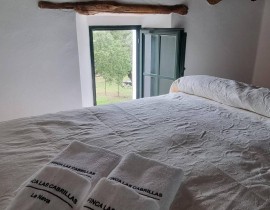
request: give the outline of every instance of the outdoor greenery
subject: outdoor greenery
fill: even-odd
[[[104,78],[100,76],[96,76],[96,97],[97,105],[109,104],[114,103],[126,101],[132,99],[132,87],[124,87],[120,86],[119,89],[119,95],[121,96],[117,96],[118,86],[117,84],[113,83],[108,84],[107,87],[107,92],[105,96],[105,90],[104,85],[105,87],[105,82]]]
[[[104,80],[104,90],[105,96],[116,84],[117,90],[117,95],[119,98],[122,92],[120,90],[123,83],[123,79],[129,75],[131,78],[132,64],[132,31],[124,30],[111,30],[109,31],[94,31],[93,35],[94,49],[94,54],[96,75],[101,76]],[[131,95],[132,97],[132,90]],[[107,89],[110,88],[110,90]]]

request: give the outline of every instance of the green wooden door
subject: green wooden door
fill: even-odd
[[[140,70],[138,80],[138,97],[147,97],[160,95],[168,93],[170,86],[174,80],[184,75],[185,48],[186,42],[186,34],[183,29],[142,29],[140,35],[141,42],[140,49]]]

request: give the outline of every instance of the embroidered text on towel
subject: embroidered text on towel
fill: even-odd
[[[45,203],[49,204],[51,200],[47,198],[43,195],[34,193],[32,193],[30,197],[36,199],[38,199],[45,202]]]
[[[51,183],[46,182],[41,180],[35,179],[34,179],[30,181],[31,183],[36,184],[40,186],[46,187],[47,188],[52,189],[62,194],[72,201],[75,205],[77,203],[78,199],[74,196],[67,190],[55,185]]]
[[[83,169],[73,166],[63,163],[57,162],[58,161],[53,161],[50,163],[58,166],[61,166],[65,168],[68,168],[75,171],[86,174],[90,175],[94,175],[97,173]]]
[[[117,181],[118,182],[135,190],[139,190],[138,191],[153,195],[154,196],[159,197],[160,198],[155,198],[150,196],[148,196],[144,194],[141,195],[145,195],[145,196],[153,198],[157,200],[161,200],[160,199],[158,199],[163,197],[162,193],[156,192],[152,190],[136,186],[134,186],[126,182],[121,180],[121,179],[113,177],[109,177],[109,180]]]
[[[107,204],[104,204],[101,202],[95,199],[91,198],[90,197],[87,201],[88,203],[93,205],[97,207],[102,209],[103,210],[116,210],[116,209],[106,205]],[[84,206],[85,208],[89,208],[88,206]]]

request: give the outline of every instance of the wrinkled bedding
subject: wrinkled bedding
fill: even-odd
[[[173,83],[171,87],[171,92],[181,92],[206,98],[234,107],[243,109],[257,113],[270,118],[270,89],[261,87],[258,87],[232,80],[226,79],[205,75],[193,75],[191,76],[187,76],[180,78]]]
[[[179,92],[151,98],[147,98],[113,105],[100,106],[78,110],[21,119],[0,123],[0,209],[5,209],[22,183],[74,140],[105,148],[123,155],[132,151],[161,162],[183,168],[185,175],[183,183],[170,210],[246,209],[250,210],[261,209],[270,209],[270,119],[257,114],[225,105],[203,98]]]

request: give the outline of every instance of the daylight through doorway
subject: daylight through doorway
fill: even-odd
[[[131,100],[136,98],[136,30],[93,30],[93,46],[95,77],[95,85],[96,105],[110,104],[120,102]]]

